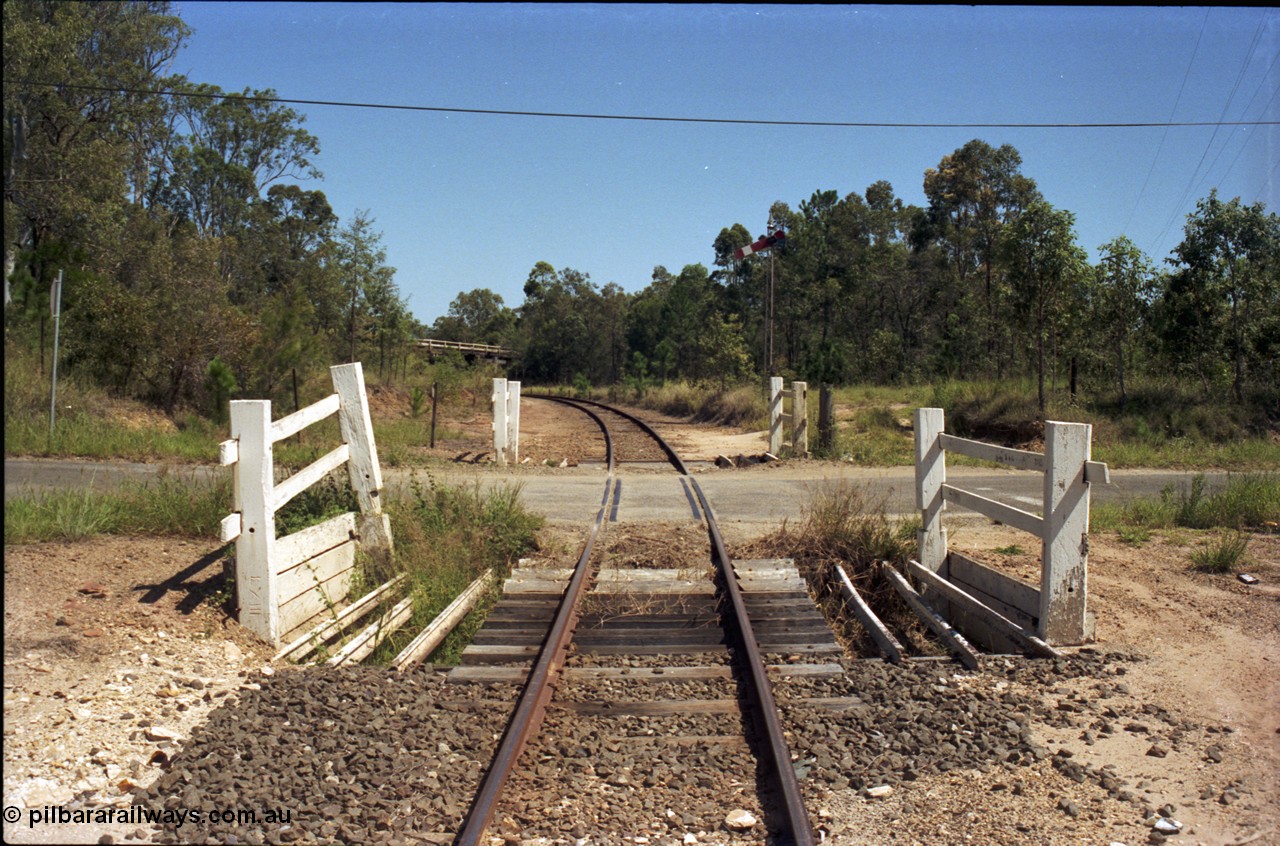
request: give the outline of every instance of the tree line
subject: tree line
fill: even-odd
[[[735,251],[759,238],[739,222],[723,228],[714,241],[712,269],[693,263],[676,274],[656,266],[650,285],[630,296],[612,283],[599,289],[584,272],[537,263],[528,277],[522,304],[510,309],[488,288],[460,293],[432,329],[441,338],[502,344],[518,348],[524,377],[534,381],[634,382],[671,379],[734,381],[766,370],[819,383],[906,383],[920,380],[1034,378],[1041,410],[1056,379],[1076,391],[1077,379],[1126,403],[1135,378],[1172,375],[1200,387],[1203,395],[1262,405],[1274,422],[1280,413],[1280,220],[1263,206],[1208,195],[1186,219],[1183,241],[1159,264],[1122,235],[1099,246],[1096,263],[1078,243],[1073,213],[1050,204],[1025,173],[1018,150],[975,138],[923,173],[926,207],[906,204],[884,180],[843,196],[834,190],[819,190],[793,208],[779,200],[768,209],[769,226],[786,232],[786,240],[769,254],[735,258]],[[765,315],[773,312],[772,344]]]
[[[50,281],[64,271],[63,361],[120,394],[148,399],[169,412],[234,394],[285,399],[293,382],[340,361],[361,360],[385,378],[404,371],[414,336],[497,344],[517,349],[516,374],[531,382],[648,385],[675,378],[728,386],[768,372],[820,383],[906,383],[924,380],[1034,377],[1042,409],[1056,381],[1127,399],[1136,380],[1169,375],[1196,385],[1205,396],[1258,405],[1280,420],[1280,221],[1262,205],[1208,195],[1187,218],[1182,241],[1168,258],[1158,262],[1121,235],[1100,246],[1096,263],[1078,243],[1073,214],[1046,201],[1013,147],[974,139],[923,173],[925,206],[908,205],[885,180],[847,194],[820,189],[794,207],[780,200],[767,209],[770,226],[788,234],[772,254],[735,258],[735,251],[758,238],[740,222],[726,225],[708,247],[709,263],[654,269],[647,286],[630,294],[614,281],[600,286],[585,272],[536,262],[524,282],[522,303],[509,305],[489,288],[460,293],[429,331],[413,320],[370,214],[359,210],[344,224],[323,193],[298,184],[317,179],[318,142],[297,112],[252,88],[235,95],[167,72],[190,31],[164,1],[71,3],[14,0],[3,4],[6,307],[6,339],[48,349]]]
[[[168,410],[239,392],[258,397],[285,397],[292,382],[335,362],[361,359],[385,373],[403,365],[405,343],[421,333],[398,287],[371,214],[361,210],[343,224],[323,193],[296,184],[321,177],[313,162],[321,148],[296,110],[268,101],[276,92],[250,89],[234,94],[166,72],[191,31],[163,2],[15,2],[4,2],[4,203],[7,340],[23,338],[46,350],[51,280],[63,270],[63,362],[117,393],[144,398]]]

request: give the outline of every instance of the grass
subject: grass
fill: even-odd
[[[211,483],[167,477],[149,483],[127,482],[117,490],[96,490],[92,487],[35,493],[10,499],[5,505],[5,544],[60,540],[73,541],[101,534],[128,535],[171,535],[195,537],[216,537],[220,520],[229,512],[231,501],[230,481]]]
[[[1270,473],[1230,474],[1225,484],[1216,488],[1210,486],[1202,475],[1195,475],[1190,482],[1167,486],[1158,498],[1145,498],[1118,505],[1101,504],[1094,507],[1090,522],[1095,530],[1211,529],[1222,528],[1239,530],[1273,528],[1280,520],[1280,474]]]
[[[1046,418],[1093,424],[1092,457],[1114,468],[1280,470],[1280,454],[1274,398],[1260,396],[1245,406],[1204,396],[1181,382],[1134,381],[1126,404],[1107,391],[1082,394],[1074,401],[1063,390],[1051,396]],[[48,431],[49,385],[32,350],[7,341],[5,368],[5,453],[19,455],[207,463],[214,461],[218,443],[229,436],[229,429],[187,409],[170,419],[142,403],[114,398],[71,372],[60,376],[57,425],[52,440]],[[945,408],[949,433],[1040,451],[1041,421],[1030,380],[1009,380],[947,381],[896,386],[858,385],[836,388],[837,433],[830,456],[820,456],[817,440],[818,387],[811,384],[810,447],[816,456],[836,458],[865,466],[907,466],[913,462],[912,409],[924,406]],[[488,404],[490,370],[441,361],[414,363],[408,382],[394,390],[370,382],[376,440],[384,466],[420,466],[429,435],[428,387],[435,381],[443,409],[478,411]],[[756,431],[768,428],[764,391],[756,381],[729,388],[675,381],[655,386],[593,388],[592,396],[631,403],[679,417]],[[331,419],[279,445],[276,462],[281,467],[300,467],[321,456],[337,438],[337,423]],[[313,379],[303,393],[313,399],[328,391],[326,378]],[[947,462],[954,466],[999,466],[951,453]],[[275,418],[293,409],[291,401],[276,403]],[[439,431],[438,441],[460,437],[459,431]]]
[[[900,563],[914,553],[919,521],[915,518],[896,523],[887,517],[884,500],[869,496],[865,488],[845,480],[824,483],[811,492],[798,528],[787,526],[759,542],[760,548],[741,554],[744,558],[761,555],[793,557],[815,593],[827,619],[845,639],[855,644],[865,655],[877,654],[869,636],[845,608],[837,586],[835,566],[840,565],[866,601],[903,644],[909,644],[917,653],[940,654],[940,648],[930,641],[922,624],[887,581],[879,576],[875,562]]]
[[[1217,574],[1235,573],[1245,561],[1249,542],[1249,535],[1241,531],[1235,531],[1210,540],[1208,544],[1191,552],[1191,559],[1195,568],[1202,571]]]
[[[1122,406],[1111,394],[1085,395],[1074,401],[1063,393],[1052,398],[1044,418],[1093,424],[1093,458],[1117,468],[1280,470],[1280,444],[1274,437],[1278,422],[1257,409],[1268,407],[1264,400],[1245,407],[1202,397],[1178,383],[1152,382],[1131,389],[1129,402]],[[946,412],[948,433],[1039,451],[1043,429],[1032,383],[1018,380],[997,381],[946,382],[895,387],[864,385],[837,388],[835,399],[840,420],[834,457],[872,466],[908,465],[913,462],[912,409],[919,407],[942,407]],[[948,464],[993,467],[999,466],[955,454],[948,455]]]
[[[517,559],[536,546],[536,536],[544,521],[523,508],[518,485],[501,485],[483,492],[478,486],[454,487],[430,481],[425,486],[414,478],[408,496],[393,503],[389,509],[396,546],[394,569],[408,573],[414,611],[407,625],[387,638],[370,659],[375,663],[388,663],[470,583],[492,567],[500,578],[475,608],[429,658],[440,664],[456,664],[462,650],[482,622],[486,611],[498,599],[501,583]]]
[[[1210,487],[1203,476],[1195,475],[1190,482],[1166,487],[1158,498],[1146,498],[1119,505],[1096,505],[1090,518],[1095,531],[1115,530],[1121,542],[1134,546],[1146,544],[1154,530],[1164,530],[1166,543],[1183,547],[1191,542],[1190,530],[1215,530],[1217,534],[1190,554],[1193,567],[1204,572],[1223,574],[1237,571],[1246,559],[1250,530],[1275,531],[1280,523],[1280,474],[1230,475],[1225,484],[1216,488]]]
[[[660,385],[628,390],[618,387],[594,389],[591,393],[593,399],[608,402],[624,402],[663,413],[670,416],[687,418],[699,422],[756,430],[768,428],[768,410],[763,389],[753,384],[722,388],[698,385],[684,381],[672,381]]]

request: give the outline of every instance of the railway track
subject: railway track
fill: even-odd
[[[775,698],[766,654],[803,663],[775,664],[773,674],[839,674],[839,665],[811,663],[814,657],[838,655],[841,651],[792,564],[784,560],[731,561],[707,499],[674,450],[643,421],[601,404],[547,397],[589,414],[604,434],[608,472],[596,518],[573,568],[524,561],[506,583],[503,597],[449,678],[457,684],[523,682],[525,687],[455,843],[480,844],[496,818],[516,825],[523,836],[581,834],[601,825],[613,793],[638,787],[653,794],[654,829],[673,820],[697,826],[707,807],[680,808],[680,791],[720,783],[729,788],[714,810],[732,805],[722,823],[758,841],[766,830],[769,843],[802,845],[816,842]],[[664,457],[677,473],[692,516],[704,521],[705,541],[691,543],[680,567],[611,562],[599,548],[604,529],[616,516],[623,484],[615,471],[620,460],[649,461]],[[593,762],[592,745],[648,745],[650,753],[622,756],[618,767]]]
[[[133,792],[133,806],[152,812],[200,811],[201,817],[159,821],[150,842],[367,842],[415,844],[727,846],[815,842],[814,821],[824,843],[862,842],[869,833],[848,807],[901,790],[901,814],[916,814],[911,785],[958,770],[1009,779],[1025,767],[1043,766],[1049,754],[1030,729],[1033,720],[1069,729],[1107,731],[1090,702],[1056,702],[1039,691],[1070,678],[1098,679],[1125,672],[1114,657],[1087,653],[1027,663],[993,655],[982,673],[967,673],[947,659],[917,658],[896,664],[845,657],[788,560],[731,561],[696,480],[640,428],[614,438],[606,432],[633,425],[615,414],[593,408],[609,445],[608,471],[589,538],[577,560],[524,560],[509,577],[503,596],[457,667],[418,666],[399,672],[368,666],[243,673],[245,683],[177,748],[159,752],[163,774]],[[618,460],[649,463],[664,454],[675,470],[670,492],[688,506],[688,521],[656,524],[613,521],[627,502]],[[1117,792],[1126,785],[1055,756],[1053,766]],[[283,822],[214,816],[231,807],[289,812]]]

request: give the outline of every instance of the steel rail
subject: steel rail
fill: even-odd
[[[724,582],[736,625],[732,627],[741,648],[754,696],[754,712],[757,717],[757,730],[765,736],[783,801],[783,810],[794,846],[811,846],[815,843],[812,825],[807,812],[792,762],[791,753],[779,718],[777,705],[738,581],[709,503],[696,479],[690,477],[690,482],[702,508],[713,548],[713,555]]]
[[[552,627],[527,680],[490,767],[486,772],[463,826],[455,841],[458,846],[477,846],[491,821],[503,788],[524,748],[540,727],[561,669],[565,661],[580,614],[580,601],[594,572],[591,562],[593,546],[603,526],[612,489],[616,483],[613,444],[607,428],[598,416],[590,414],[604,433],[608,474],[600,507],[583,551],[575,567],[573,575],[563,595]]]
[[[525,393],[526,397],[548,400],[576,407],[586,413],[591,414],[589,410],[580,406],[589,405],[604,409],[630,421],[655,440],[667,456],[669,461],[682,476],[689,476],[688,471],[683,461],[675,450],[645,421],[629,413],[617,408],[597,401],[575,398],[560,397],[552,395]],[[592,415],[599,423],[599,419]]]
[[[756,728],[765,738],[782,798],[785,821],[795,846],[811,846],[815,843],[812,825],[805,807],[778,712],[778,708],[740,588],[711,507],[697,480],[691,476],[675,450],[646,422],[624,411],[595,401],[544,396],[540,397],[580,407],[585,413],[592,414],[580,404],[597,406],[630,420],[658,442],[682,476],[688,477],[706,520],[716,566],[722,576],[732,612],[731,634],[738,643],[748,674],[753,700]]]

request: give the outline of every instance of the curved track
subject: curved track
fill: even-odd
[[[490,767],[486,772],[456,843],[466,846],[480,843],[493,818],[502,792],[530,739],[537,735],[569,652],[588,585],[596,578],[592,552],[605,525],[610,499],[617,499],[615,442],[626,438],[629,453],[644,454],[646,448],[635,445],[635,435],[616,435],[605,420],[622,421],[643,433],[662,453],[697,499],[706,524],[722,624],[734,658],[736,674],[744,695],[738,697],[745,712],[744,720],[755,728],[761,770],[772,780],[776,798],[772,826],[777,831],[776,842],[806,846],[815,842],[765,665],[743,594],[706,496],[675,450],[648,424],[633,415],[601,403],[555,397],[525,395],[531,399],[543,399],[569,405],[590,416],[604,432],[608,473],[596,518],[564,592],[551,625]]]

